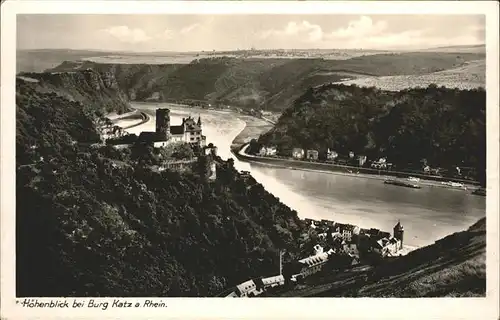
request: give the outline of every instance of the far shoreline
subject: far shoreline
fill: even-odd
[[[410,176],[415,176],[415,174],[400,172],[385,172],[379,175],[367,173],[351,173],[339,171],[343,168],[334,165],[296,160],[275,158],[268,158],[250,155],[245,152],[249,144],[244,144],[236,150],[233,150],[233,154],[241,161],[249,163],[256,163],[260,165],[303,171],[323,173],[346,176],[364,179],[384,180],[391,179],[401,179],[397,174],[402,174]],[[427,187],[436,187],[464,192],[469,195],[469,190],[474,190],[480,186],[469,183],[463,183],[466,188],[456,188],[438,183],[437,179],[432,177],[424,177],[416,184]],[[453,181],[453,179],[441,178],[444,181]],[[355,170],[360,168],[353,167],[344,167]],[[318,168],[319,165],[325,168],[325,169]]]

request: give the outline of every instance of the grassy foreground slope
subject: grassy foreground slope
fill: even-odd
[[[132,99],[140,101],[148,100],[165,101],[188,99],[201,100],[250,108],[264,108],[272,110],[282,110],[289,106],[308,88],[332,82],[367,77],[410,75],[422,75],[459,67],[469,61],[485,59],[484,53],[447,53],[425,52],[407,52],[405,53],[388,53],[362,56],[344,60],[304,59],[284,59],[274,58],[260,59],[225,57],[197,59],[188,64],[104,64],[87,61],[67,61],[48,71],[72,71],[90,68],[115,74],[121,89]]]

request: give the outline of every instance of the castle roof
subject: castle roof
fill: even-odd
[[[137,142],[141,143],[152,143],[165,140],[165,137],[160,134],[156,133],[158,132],[146,131],[142,131],[144,132],[141,132],[137,140]]]
[[[201,118],[197,124],[194,119],[190,117],[186,118],[188,119],[183,119],[183,124],[185,128],[186,131],[191,132],[200,132],[202,131],[201,126]]]
[[[398,223],[395,225],[394,229],[401,230],[403,230],[403,226],[401,224],[399,220],[398,219]]]
[[[170,126],[170,133],[173,135],[177,135],[184,134],[184,127],[183,125],[180,125],[176,126]]]

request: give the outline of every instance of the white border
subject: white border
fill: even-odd
[[[494,1],[453,1],[429,2],[425,1],[313,2],[285,2],[239,1],[235,2],[161,1],[45,1],[6,1],[1,6],[1,160],[0,183],[1,193],[1,315],[7,319],[26,319],[30,317],[73,317],[154,318],[226,318],[319,319],[324,318],[361,319],[447,319],[451,318],[474,319],[498,319],[499,240],[498,231],[499,152],[498,57],[498,4]],[[210,298],[162,298],[170,306],[165,309],[109,309],[105,311],[85,309],[26,309],[15,306],[15,203],[15,95],[16,13],[57,13],[168,14],[330,14],[485,14],[487,29],[487,164],[488,182],[487,217],[487,298],[393,299],[377,299],[357,298],[353,299],[303,298],[232,299]],[[144,299],[127,299],[135,301]]]

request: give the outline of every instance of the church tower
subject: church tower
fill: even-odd
[[[398,223],[394,226],[393,231],[394,238],[395,238],[401,241],[401,248],[403,247],[403,243],[404,229],[399,220],[398,219]]]
[[[156,133],[166,140],[170,139],[170,110],[168,109],[160,108],[156,110]]]
[[[201,116],[200,114],[197,122],[197,125],[201,127],[202,123],[201,120]]]

